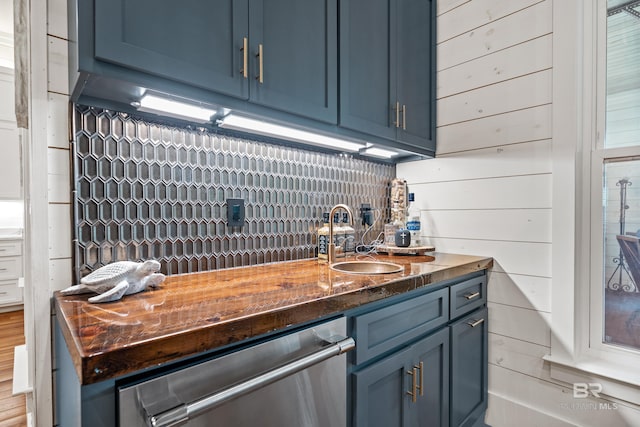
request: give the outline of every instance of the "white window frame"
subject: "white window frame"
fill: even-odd
[[[602,343],[603,289],[603,246],[602,183],[605,158],[622,158],[640,156],[640,147],[607,149],[603,147],[604,137],[606,82],[606,0],[553,1],[554,15],[554,92],[553,214],[552,294],[551,349],[545,360],[549,361],[551,378],[570,384],[581,382],[599,382],[602,386],[602,394],[640,405],[640,353]]]

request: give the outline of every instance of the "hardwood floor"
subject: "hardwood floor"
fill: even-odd
[[[0,313],[0,427],[23,427],[27,425],[26,416],[25,395],[12,396],[12,391],[14,347],[18,345],[24,344],[24,311],[12,311],[14,312]]]

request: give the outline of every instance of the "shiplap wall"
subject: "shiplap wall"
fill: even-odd
[[[435,159],[397,165],[397,174],[408,181],[422,212],[423,233],[438,251],[494,256],[495,264],[489,280],[489,407],[486,422],[494,427],[529,426],[617,426],[640,425],[640,411],[616,401],[617,409],[604,410],[598,405],[605,400],[574,399],[571,386],[550,379],[548,364],[541,358],[549,353],[551,336],[552,237],[552,82],[553,22],[563,17],[553,15],[552,0],[438,0],[437,155]]]

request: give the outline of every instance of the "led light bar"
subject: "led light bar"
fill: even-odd
[[[206,123],[211,121],[211,116],[215,114],[215,110],[204,108],[197,105],[181,102],[166,98],[160,97],[153,95],[145,95],[140,100],[138,108],[141,111],[160,113],[177,118]]]
[[[236,130],[255,133],[267,136],[326,147],[352,152],[357,152],[366,147],[366,145],[327,136],[271,123],[260,120],[232,114],[230,114],[217,121],[219,127]]]
[[[360,151],[360,154],[389,159],[399,154],[399,153],[392,151],[374,147],[370,147]]]

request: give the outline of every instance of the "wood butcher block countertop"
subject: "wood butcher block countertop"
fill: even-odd
[[[267,333],[334,315],[359,306],[469,273],[492,267],[492,258],[440,253],[431,256],[375,256],[376,260],[392,262],[404,266],[404,271],[392,274],[362,275],[339,273],[313,259],[283,262],[198,273],[169,276],[159,288],[124,297],[120,301],[103,304],[87,303],[88,295],[63,296],[56,292],[54,299],[58,320],[81,383],[90,384],[166,363]],[[370,256],[357,259],[371,260]]]

